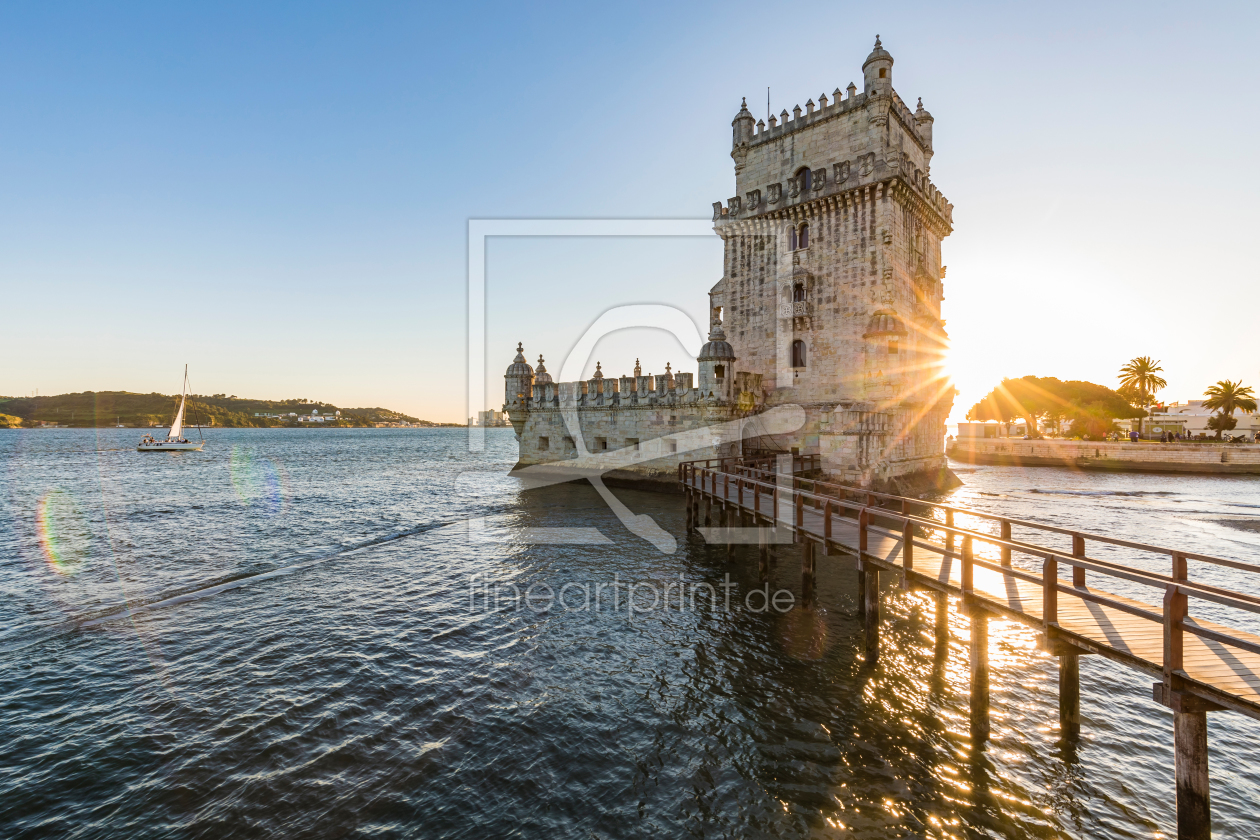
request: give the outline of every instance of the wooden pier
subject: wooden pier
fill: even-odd
[[[944,623],[950,595],[961,598],[961,611],[970,618],[971,720],[973,738],[980,744],[989,736],[988,618],[1011,619],[1040,630],[1040,647],[1059,658],[1059,712],[1064,736],[1072,737],[1080,727],[1079,656],[1098,655],[1154,676],[1153,699],[1173,710],[1178,838],[1185,840],[1208,840],[1211,834],[1206,713],[1228,710],[1260,719],[1260,636],[1192,616],[1192,604],[1204,601],[1250,613],[1260,613],[1260,596],[1192,581],[1190,562],[1217,565],[1256,575],[1260,566],[892,495],[799,477],[817,466],[817,456],[780,456],[782,465],[773,458],[696,461],[680,465],[679,476],[686,492],[688,527],[702,528],[710,542],[725,543],[729,555],[737,544],[758,544],[759,568],[764,576],[774,542],[796,542],[802,546],[802,590],[807,601],[813,599],[816,555],[848,554],[856,557],[867,662],[874,662],[879,650],[879,574],[894,575],[903,588],[932,592],[937,599],[937,625]],[[1115,546],[1167,556],[1168,575],[1089,556],[1091,544]],[[1151,600],[1135,600],[1098,588],[1108,579],[1123,580],[1151,590]],[[994,533],[955,526],[957,516],[992,523]],[[1072,546],[1067,550],[1033,542],[1051,536]]]

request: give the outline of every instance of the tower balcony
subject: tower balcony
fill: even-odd
[[[795,301],[779,304],[779,318],[807,317],[812,314],[810,301]]]

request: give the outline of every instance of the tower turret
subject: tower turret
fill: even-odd
[[[517,355],[505,374],[505,398],[504,411],[509,415],[518,438],[524,426],[530,407],[529,403],[532,396],[534,377],[534,369],[526,362],[523,352],[523,344],[518,343]]]
[[[888,94],[892,91],[892,68],[894,61],[891,55],[882,47],[878,34],[873,50],[868,56],[863,64],[864,82],[864,91],[867,95]]]
[[[698,358],[698,383],[701,399],[713,397],[720,401],[729,401],[733,399],[734,365],[736,358],[733,348],[726,340],[720,321],[715,320],[711,327],[709,340],[702,348]]]
[[[536,368],[533,385],[540,386],[553,383],[553,379],[546,369],[543,356],[539,355],[538,364]]]
[[[733,149],[745,146],[753,140],[754,135],[755,121],[753,116],[747,107],[746,98],[741,101],[741,108],[732,122],[733,132]]]
[[[929,150],[932,146],[933,117],[923,106],[921,96],[918,100],[917,109],[914,115],[917,130]]]

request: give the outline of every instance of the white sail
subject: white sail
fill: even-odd
[[[180,406],[168,435],[168,439],[175,440],[181,438],[184,417],[187,387],[187,366],[186,364],[185,377]]]
[[[184,416],[185,404],[185,400],[182,396],[180,406],[168,435],[168,439],[177,439],[181,437]]]

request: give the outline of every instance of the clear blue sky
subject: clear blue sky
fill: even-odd
[[[955,232],[945,244],[947,313],[962,411],[1003,375],[1053,375],[1112,384],[1119,364],[1140,353],[1163,359],[1172,399],[1196,398],[1207,383],[1226,377],[1260,385],[1255,321],[1260,305],[1255,258],[1258,24],[1255,4],[693,4],[302,4],[7,4],[0,8],[0,303],[5,335],[0,394],[114,389],[172,391],[187,360],[198,392],[392,406],[434,420],[464,419],[465,233],[469,217],[700,217],[733,191],[729,125],[743,95],[758,109],[770,85],[775,112],[857,79],[876,32],[895,57],[894,85],[909,102],[920,96],[936,118],[933,179],[955,205]],[[490,247],[489,387],[496,396],[517,340],[557,361],[604,307],[627,302],[670,302],[701,315],[722,266],[715,242],[503,242]],[[666,359],[693,370],[677,348],[644,341],[601,346],[609,373],[627,373],[637,354],[654,373]]]

